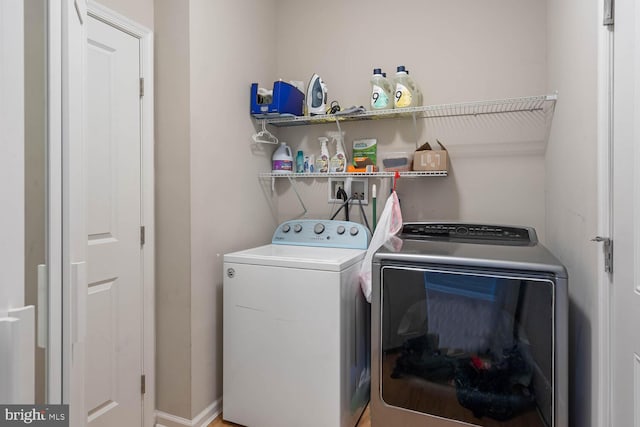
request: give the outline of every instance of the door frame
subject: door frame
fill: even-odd
[[[55,404],[63,404],[63,356],[62,333],[63,329],[62,278],[62,223],[63,219],[62,182],[62,3],[55,1],[47,1],[47,124],[46,132],[47,142],[47,192],[47,218],[48,223],[47,234],[48,322],[47,353],[47,402]]]
[[[597,218],[597,235],[607,238],[613,238],[613,124],[614,28],[603,25],[604,11],[601,6],[597,15],[598,35],[598,62],[597,115],[598,119],[597,148],[597,201],[598,207]],[[596,400],[598,404],[596,418],[596,425],[606,427],[611,426],[611,362],[612,358],[611,337],[611,317],[612,289],[613,279],[612,274],[605,272],[605,258],[604,251],[599,251],[597,261],[598,276],[597,280],[598,312],[597,334],[596,336],[598,352],[597,396]]]
[[[614,4],[616,16],[631,16],[633,31],[617,31],[613,28],[609,35],[600,35],[601,47],[606,39],[609,45],[605,47],[609,56],[608,62],[604,55],[599,55],[599,83],[609,85],[609,107],[611,112],[609,120],[605,121],[604,116],[599,116],[599,124],[608,126],[609,138],[599,140],[599,155],[608,155],[608,162],[600,167],[598,177],[599,189],[605,197],[599,197],[599,215],[603,218],[598,222],[604,226],[597,231],[604,233],[599,235],[613,238],[617,214],[615,210],[614,195],[619,192],[614,179],[616,168],[614,160],[615,145],[622,141],[621,132],[615,119],[618,115],[626,116],[628,112],[625,107],[617,105],[618,109],[614,110],[615,95],[614,88],[617,86],[620,93],[621,82],[615,78],[616,70],[623,70],[630,64],[637,70],[639,65],[638,56],[640,49],[640,7],[636,2],[626,1]],[[611,427],[615,416],[613,396],[614,386],[613,364],[616,359],[615,343],[610,337],[614,336],[614,317],[616,313],[613,306],[617,297],[614,292],[622,285],[615,283],[615,277],[601,274],[598,293],[601,315],[599,333],[600,354],[599,373],[600,385],[598,395],[601,400],[601,413],[598,419],[598,425]],[[628,56],[625,52],[616,51],[615,46],[628,44],[632,44],[633,54]],[[635,106],[640,100],[640,90],[636,84],[632,96]],[[638,121],[636,117],[634,122],[630,125],[633,129],[633,136],[637,138],[638,132]],[[637,149],[632,151],[634,166],[639,162]],[[637,243],[638,229],[632,229],[633,238]],[[634,204],[631,209],[637,210],[636,200],[638,193],[633,195]],[[617,242],[613,241],[614,261]],[[638,277],[638,268],[636,263],[634,277]],[[612,273],[616,275],[616,265],[614,264]],[[600,104],[604,105],[605,100],[600,98]],[[608,64],[608,70],[603,69]],[[617,227],[623,227],[619,223]],[[638,79],[633,80],[637,83]]]
[[[143,396],[143,427],[153,427],[155,420],[155,320],[155,241],[154,203],[154,81],[153,32],[144,26],[94,1],[87,1],[88,15],[129,34],[140,41],[140,77],[144,79],[144,94],[141,98],[141,207],[141,223],[145,228],[145,242],[142,250],[143,306],[143,321],[142,325],[143,335],[143,373],[145,377],[145,392]]]
[[[48,1],[46,4],[47,12],[46,68],[47,72],[46,93],[47,186],[47,244],[48,316],[47,335],[47,383],[46,387],[47,402],[51,404],[69,403],[63,397],[63,377],[69,373],[62,368],[68,363],[69,355],[63,344],[63,271],[62,210],[63,202],[62,195],[63,93],[63,62],[62,58],[63,6],[60,1]],[[23,108],[14,108],[22,103],[23,78],[22,71],[14,75],[16,63],[21,71],[23,50],[16,48],[15,24],[19,24],[22,32],[23,8],[21,2],[1,1],[0,6],[0,17],[7,20],[4,25],[0,25],[0,39],[14,41],[14,43],[0,43],[0,90],[3,99],[11,103],[12,107],[9,111],[0,113],[0,128],[8,141],[24,146],[23,119]],[[11,251],[3,257],[12,266],[23,265],[13,258],[22,254],[21,250],[12,247]],[[23,280],[19,280],[12,284],[2,284],[9,287],[14,286],[22,292],[24,285]],[[18,224],[9,222],[10,226],[18,233],[23,228]],[[17,177],[16,181],[9,185],[16,188],[21,178]],[[8,214],[14,215],[23,211],[14,210]],[[20,301],[21,307],[25,301]]]

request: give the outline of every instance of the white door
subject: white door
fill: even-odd
[[[613,251],[614,255],[611,309],[611,345],[612,349],[611,358],[611,426],[640,427],[640,139],[640,5],[635,0],[616,0],[614,67],[613,206]]]
[[[141,220],[141,137],[140,114],[140,47],[138,39],[95,18],[87,17],[87,72],[86,77],[87,99],[86,112],[87,180],[88,280],[86,358],[86,406],[89,426],[142,426],[142,402],[141,386],[142,364],[142,323],[143,315],[142,258],[140,232]]]

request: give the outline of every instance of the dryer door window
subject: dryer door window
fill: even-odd
[[[512,274],[395,267],[386,266],[382,270],[381,309],[381,398],[388,405],[481,426],[551,426],[553,410],[553,373],[554,289],[553,282],[547,278],[521,277]]]

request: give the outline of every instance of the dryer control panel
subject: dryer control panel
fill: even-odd
[[[419,222],[417,223],[407,223],[403,224],[402,237],[408,239],[441,240],[462,241],[472,243],[513,245],[521,245],[529,246],[537,244],[537,236],[534,229],[530,227],[521,227],[494,225],[461,223],[439,223]]]
[[[341,248],[360,249],[367,249],[370,239],[370,232],[366,227],[359,223],[347,221],[327,220],[302,219],[283,222],[277,227],[272,238],[272,244],[308,246]]]

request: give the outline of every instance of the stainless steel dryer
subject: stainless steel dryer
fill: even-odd
[[[402,248],[396,252],[382,247],[373,258],[371,427],[404,427],[415,426],[450,427],[463,425],[525,427],[564,427],[568,425],[567,316],[567,272],[559,261],[539,243],[533,228],[454,223],[406,223],[402,229]]]

